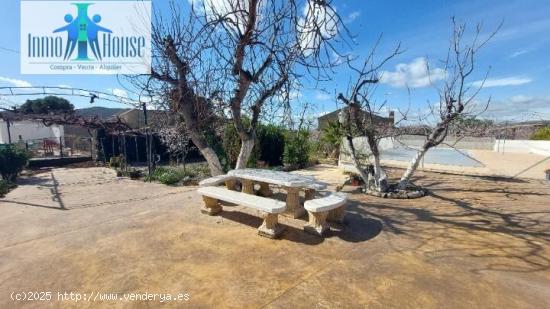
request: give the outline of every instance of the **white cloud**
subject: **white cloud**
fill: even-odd
[[[544,119],[550,119],[550,96],[545,96],[535,97],[523,95],[517,95],[506,99],[492,101],[483,116],[504,120],[518,121]]]
[[[514,77],[506,77],[508,78],[492,79],[486,79],[485,81],[481,80],[476,81],[471,84],[474,87],[479,87],[483,86],[483,88],[499,87],[512,86],[516,86],[526,84],[532,82],[532,79],[528,78]]]
[[[233,28],[237,27],[242,34],[245,30],[246,21],[248,16],[248,8],[247,1],[233,0],[187,0],[196,10],[204,12],[209,20],[215,20],[222,17],[230,22],[225,22],[226,26]]]
[[[315,95],[315,99],[321,101],[328,101],[332,99],[333,97],[325,92],[317,91]]]
[[[344,21],[346,23],[350,23],[354,21],[356,19],[361,15],[360,11],[354,11],[347,16]]]
[[[307,56],[313,53],[317,49],[319,48],[323,40],[328,40],[334,38],[338,32],[338,26],[336,22],[337,19],[335,11],[331,10],[327,10],[325,6],[316,3],[312,1],[307,1],[307,2],[303,9],[303,17],[299,18],[297,28],[301,34],[301,38],[300,42],[303,54]]]
[[[113,95],[125,98],[127,98],[129,97],[127,92],[124,90],[119,88],[115,88],[111,89],[111,88],[107,90],[109,90],[111,91]]]
[[[509,58],[515,58],[519,56],[523,55],[530,52],[530,50],[524,49],[525,50],[520,50],[516,51],[509,55]]]
[[[13,86],[18,87],[32,87],[32,84],[27,81],[9,78],[0,76],[0,82],[7,83]]]
[[[383,83],[388,84],[394,87],[401,88],[405,87],[418,88],[426,87],[435,82],[445,79],[446,73],[444,69],[438,68],[431,68],[428,72],[428,63],[426,58],[421,57],[414,59],[410,64],[402,63],[397,65],[394,72],[388,71],[380,71],[380,81]]]

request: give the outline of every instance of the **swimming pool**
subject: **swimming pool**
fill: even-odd
[[[424,155],[424,163],[429,164],[435,164],[450,165],[472,167],[483,167],[482,164],[453,149],[439,148],[432,148]],[[381,159],[401,161],[409,161],[416,155],[417,151],[411,148],[399,147],[381,150]],[[460,150],[470,156],[473,156],[468,151]]]

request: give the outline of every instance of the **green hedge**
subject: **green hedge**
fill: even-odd
[[[309,155],[311,148],[309,138],[309,132],[304,130],[295,132],[291,131],[287,132],[285,140],[285,144],[283,158],[283,162],[286,164],[295,166],[302,167],[306,166],[309,160]]]

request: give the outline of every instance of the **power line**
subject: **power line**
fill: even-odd
[[[101,100],[134,106],[141,106],[142,102],[130,98],[104,92],[79,88],[58,87],[42,86],[33,86],[29,87],[0,87],[0,97],[32,96],[52,95],[63,96],[85,97],[90,99],[90,103],[93,103],[97,100]]]
[[[0,46],[0,50],[1,50],[13,53],[19,54],[21,53],[17,50],[15,50],[13,49]]]

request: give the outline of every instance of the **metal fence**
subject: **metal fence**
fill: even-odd
[[[52,158],[75,157],[92,157],[93,153],[93,139],[86,137],[80,137],[64,136],[66,137],[22,140],[16,143],[28,150],[31,154],[33,158]]]

